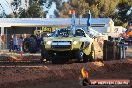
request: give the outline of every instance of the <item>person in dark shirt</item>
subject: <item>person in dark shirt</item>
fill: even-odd
[[[13,38],[11,36],[9,43],[9,51],[10,53],[13,49]]]

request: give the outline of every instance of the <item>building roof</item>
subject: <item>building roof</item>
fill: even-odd
[[[0,27],[4,27],[19,26],[35,26],[33,27],[42,26],[70,26],[71,24],[71,18],[0,18]],[[91,24],[108,24],[110,22],[111,18],[92,18],[91,20]],[[87,23],[87,18],[81,18],[80,20],[80,24],[84,25],[88,24]],[[76,25],[78,25],[79,23],[79,18],[76,18]]]

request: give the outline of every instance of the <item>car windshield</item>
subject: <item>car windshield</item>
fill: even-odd
[[[66,29],[61,29],[57,30],[56,35],[56,36],[67,37],[72,36],[72,33],[70,29],[68,29],[64,28]]]
[[[76,29],[75,31],[75,35],[73,31],[74,30],[72,30],[68,28],[61,28],[63,29],[59,29],[53,32],[51,36],[56,37],[74,37],[72,36],[76,37],[74,36],[80,36],[85,37],[85,35],[84,31],[80,29]]]

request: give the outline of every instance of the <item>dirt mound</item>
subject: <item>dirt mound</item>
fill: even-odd
[[[21,67],[16,67],[10,68],[6,67],[4,68],[0,68],[0,79],[1,77],[0,83],[0,87],[5,88],[9,87],[10,85],[10,88],[30,88],[28,87],[37,88],[63,88],[80,88],[82,87],[79,83],[82,77],[81,74],[81,70],[83,66],[90,74],[90,79],[128,79],[132,80],[132,73],[131,66],[132,68],[132,63],[131,59],[127,59],[129,60],[122,61],[116,60],[118,61],[107,61],[102,63],[102,62],[81,63],[66,64],[60,65],[56,65],[50,64],[52,65],[47,65],[41,64],[41,67],[25,67],[27,68]]]

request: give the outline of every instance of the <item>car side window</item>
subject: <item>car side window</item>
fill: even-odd
[[[76,29],[75,36],[80,36],[85,37],[85,35],[84,31],[80,29]]]

